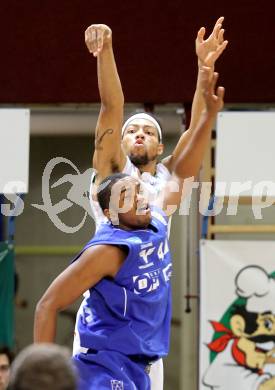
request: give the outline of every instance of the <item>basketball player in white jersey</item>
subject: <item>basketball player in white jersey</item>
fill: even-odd
[[[97,59],[98,81],[101,103],[101,108],[96,129],[95,152],[93,158],[93,166],[97,171],[96,183],[98,183],[111,173],[121,172],[136,176],[141,176],[142,180],[148,182],[148,188],[154,188],[154,192],[159,191],[170,176],[182,150],[188,141],[198,122],[200,116],[205,107],[200,84],[198,80],[193,102],[190,128],[182,134],[172,154],[158,163],[159,159],[163,152],[164,147],[162,143],[162,131],[156,120],[146,113],[131,116],[122,127],[123,119],[124,96],[117,70],[112,45],[112,33],[110,28],[103,24],[94,24],[87,28],[85,35],[85,41],[88,49]],[[214,70],[215,62],[227,46],[228,41],[223,40],[224,30],[222,26],[224,18],[220,17],[216,22],[212,32],[208,38],[204,40],[205,30],[204,26],[199,30],[196,41],[196,51],[198,58],[198,65],[199,69],[204,65]],[[95,215],[96,222],[100,223],[104,218],[97,203],[92,202],[92,208]]]
[[[120,172],[141,178],[147,185],[148,190],[153,196],[158,194],[170,178],[174,168],[182,151],[189,141],[205,107],[201,88],[199,72],[196,90],[193,101],[190,128],[182,134],[172,154],[158,162],[158,160],[162,155],[164,147],[162,143],[162,130],[155,118],[145,113],[134,115],[123,124],[124,96],[117,70],[112,45],[112,30],[104,24],[93,24],[85,32],[85,41],[88,49],[97,59],[98,82],[101,101],[101,108],[96,129],[95,150],[93,158],[93,166],[97,171],[97,176],[92,179],[91,194],[91,204],[97,225],[105,219],[93,194],[97,191],[95,185],[112,173]],[[212,77],[214,69],[214,64],[226,47],[228,42],[224,40],[224,30],[222,26],[224,18],[220,17],[216,22],[212,32],[208,38],[204,40],[205,32],[204,26],[199,30],[196,41],[196,51],[199,69],[204,65],[211,68],[212,72],[210,77]],[[150,373],[152,385],[152,390],[161,390],[163,386],[163,370],[162,361],[158,360],[153,366]],[[190,177],[192,169],[192,161],[190,161]],[[188,177],[188,163],[186,167],[187,171],[186,177]]]

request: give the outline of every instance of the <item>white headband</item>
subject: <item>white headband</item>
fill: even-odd
[[[146,113],[139,113],[131,116],[124,124],[122,128],[122,132],[121,133],[123,138],[124,133],[126,129],[133,120],[138,119],[145,119],[150,121],[156,128],[158,132],[160,142],[162,142],[162,132],[161,128],[159,124],[155,119],[155,118],[150,115]]]

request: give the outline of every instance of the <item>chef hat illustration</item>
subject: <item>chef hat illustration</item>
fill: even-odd
[[[238,296],[243,298],[247,298],[247,302],[246,307],[247,311],[252,312],[261,313],[265,312],[270,311],[275,314],[275,280],[268,275],[266,271],[262,268],[258,266],[247,266],[240,271],[237,275],[235,280],[236,288],[236,292]]]

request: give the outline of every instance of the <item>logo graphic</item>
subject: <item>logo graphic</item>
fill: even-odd
[[[172,275],[172,263],[170,263],[167,265],[168,266],[164,268],[162,272],[163,272],[164,279],[167,283],[169,281]]]
[[[123,381],[115,380],[111,380],[111,389],[114,390],[124,390],[124,388]]]
[[[136,294],[147,293],[156,290],[160,285],[159,277],[160,273],[159,269],[156,270],[151,272],[145,273],[141,275],[133,277],[134,285],[134,291]]]
[[[152,255],[154,253],[155,249],[152,242],[149,243],[141,246],[141,250],[142,249],[139,253],[140,258],[141,257],[145,264],[138,267],[140,268],[140,269],[149,267],[153,265],[153,262],[151,262],[149,263],[148,257]]]
[[[87,214],[92,216],[89,197],[89,191],[92,174],[96,171],[91,168],[81,174],[77,167],[68,159],[61,157],[56,157],[49,161],[44,170],[42,178],[42,197],[44,204],[41,205],[37,204],[32,204],[34,207],[47,213],[51,220],[58,229],[66,233],[75,233],[83,226],[86,220]],[[84,215],[80,223],[75,226],[68,226],[57,216],[71,207],[75,204],[78,205],[84,209]],[[77,173],[73,174],[67,174],[52,184],[50,186],[50,179],[54,168],[61,163],[69,165]],[[66,183],[70,183],[71,187],[67,194],[67,199],[63,199],[55,204],[53,204],[50,193],[50,190]]]

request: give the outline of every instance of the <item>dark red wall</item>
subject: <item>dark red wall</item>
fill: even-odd
[[[96,77],[96,62],[86,49],[84,41],[84,29],[92,23],[105,23],[111,25],[117,62],[127,102],[191,102],[196,79],[196,59],[194,53],[194,41],[198,28],[204,25],[209,31],[218,16],[225,16],[226,37],[231,42],[217,66],[220,76],[220,83],[226,87],[226,102],[275,102],[275,1],[246,0],[232,1],[188,1],[182,0],[138,1],[66,0],[31,0],[27,1],[2,0],[0,12],[1,55],[0,92],[0,103],[98,102],[98,95]]]

